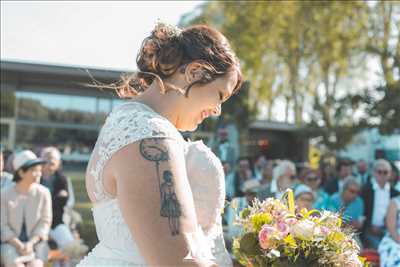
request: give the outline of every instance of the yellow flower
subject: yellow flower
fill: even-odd
[[[297,244],[295,240],[291,234],[290,234],[286,236],[283,241],[284,241],[285,244],[289,247],[295,249],[297,248]]]
[[[251,221],[256,232],[260,231],[263,225],[266,224],[270,224],[272,221],[272,215],[268,213],[258,213],[260,214],[255,214],[251,217]]]
[[[342,242],[344,239],[345,241],[345,237],[344,233],[340,232],[333,232],[329,234],[327,239],[329,240],[327,241],[338,244]]]

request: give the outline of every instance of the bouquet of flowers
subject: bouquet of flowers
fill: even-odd
[[[253,200],[253,205],[244,209],[235,222],[242,227],[243,233],[233,241],[233,252],[237,260],[245,266],[263,267],[270,266],[302,266],[315,267],[319,266],[330,267],[352,267],[365,266],[363,258],[358,256],[360,248],[353,238],[354,234],[351,229],[342,226],[341,215],[327,211],[320,212],[315,210],[309,211],[305,210],[295,211],[293,192],[289,189],[284,195],[285,201],[270,198],[262,202],[257,199]]]

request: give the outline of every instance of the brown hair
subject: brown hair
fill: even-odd
[[[191,87],[196,84],[206,84],[234,69],[238,72],[238,81],[233,92],[234,94],[240,89],[243,79],[240,69],[239,61],[232,50],[226,38],[217,30],[205,25],[197,25],[186,28],[182,30],[176,27],[162,23],[158,23],[148,37],[144,39],[136,59],[137,65],[139,72],[129,75],[123,75],[120,82],[109,85],[97,85],[102,88],[114,89],[121,98],[129,98],[139,94],[148,88],[155,80],[159,83],[162,93],[166,91],[165,86],[182,92],[187,96]],[[169,77],[178,70],[184,73],[186,65],[194,61],[199,62],[202,68],[202,77],[198,80],[190,84],[183,90],[174,87],[163,82],[164,79]]]

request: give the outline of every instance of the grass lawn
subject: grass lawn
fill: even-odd
[[[91,250],[98,242],[91,210],[92,206],[86,192],[84,176],[85,175],[84,171],[66,171],[65,174],[72,180],[74,190],[76,203],[75,204],[75,210],[80,213],[83,221],[81,227],[81,237],[89,247]]]

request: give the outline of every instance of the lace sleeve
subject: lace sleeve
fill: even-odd
[[[176,140],[178,144],[182,144],[183,139],[175,127],[165,118],[150,110],[138,105],[134,108],[130,105],[123,105],[112,112],[106,121],[101,131],[92,157],[96,158],[94,166],[90,168],[90,174],[95,178],[95,195],[97,200],[102,200],[108,196],[103,188],[102,181],[102,171],[105,165],[112,155],[124,147],[139,140],[149,138],[168,138]]]

